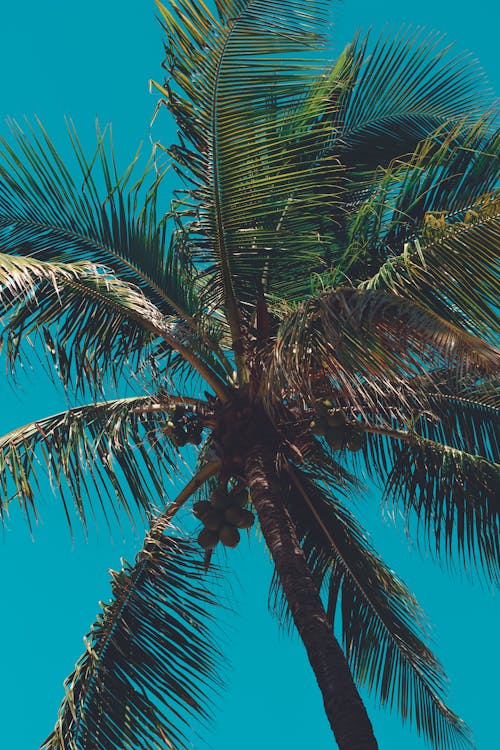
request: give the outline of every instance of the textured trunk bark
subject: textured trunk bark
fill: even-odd
[[[316,586],[313,580],[289,515],[281,500],[279,488],[276,483],[272,449],[264,445],[256,445],[247,454],[245,472],[265,540],[270,551],[294,621],[305,647],[322,694],[326,713],[340,750],[374,750],[378,748],[371,723],[353,680],[349,667],[339,644],[334,636]]]

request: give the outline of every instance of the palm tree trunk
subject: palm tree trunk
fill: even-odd
[[[276,482],[272,448],[265,445],[255,445],[247,454],[245,471],[254,506],[257,512],[263,534],[274,561],[293,619],[303,642],[322,694],[326,713],[340,750],[376,750],[378,747],[368,715],[355,685],[347,662],[339,644],[334,636],[317,589],[296,535],[295,530],[288,513],[281,500],[279,487]]]

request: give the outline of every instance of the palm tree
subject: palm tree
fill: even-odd
[[[207,715],[206,699],[220,678],[219,652],[210,634],[218,593],[209,583],[223,574],[212,561],[213,549],[236,547],[241,531],[257,520],[276,569],[272,595],[278,616],[298,629],[323,696],[325,709],[340,750],[378,747],[356,684],[366,685],[438,748],[467,746],[470,731],[443,701],[444,671],[427,646],[423,616],[414,597],[371,547],[349,504],[365,473],[380,483],[436,557],[470,566],[496,584],[499,578],[498,355],[498,255],[498,134],[481,73],[467,57],[451,55],[439,37],[403,32],[393,40],[356,38],[333,64],[325,62],[329,4],[320,0],[217,0],[213,12],[199,0],[178,0],[171,9],[158,5],[166,34],[165,83],[157,85],[178,126],[178,143],[165,149],[184,183],[166,214],[160,210],[163,173],[154,162],[139,176],[134,163],[120,174],[105,133],[99,135],[96,152],[88,159],[72,126],[68,129],[81,178],[68,171],[41,125],[26,131],[13,124],[13,142],[2,142],[0,181],[0,286],[4,352],[13,377],[26,351],[25,342],[39,341],[76,407],[14,430],[0,439],[0,486],[3,514],[16,498],[30,521],[36,521],[38,476],[46,468],[70,520],[86,524],[94,502],[107,513],[143,514],[151,523],[137,560],[113,575],[112,597],[88,635],[88,646],[68,680],[56,727],[43,746],[44,750],[186,747],[186,727],[194,715]],[[165,479],[177,475],[181,454],[194,463],[192,478],[173,501],[165,501]],[[194,534],[174,530],[172,518],[190,500],[199,525]],[[109,399],[129,379],[137,395]]]

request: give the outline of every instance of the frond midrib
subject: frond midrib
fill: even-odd
[[[371,118],[354,127],[347,128],[346,130],[341,130],[339,134],[340,138],[349,138],[357,133],[361,133],[372,125],[386,122],[402,120],[411,117],[417,117],[437,120],[443,123],[448,123],[452,124],[458,122],[462,119],[458,115],[451,117],[428,112],[409,109],[411,110],[404,110]],[[348,143],[341,145],[348,149],[357,148]],[[404,137],[408,137],[408,133],[404,133]]]
[[[234,30],[256,0],[247,0],[245,6],[237,16],[231,19],[231,23],[218,56],[215,71],[212,95],[211,120],[211,140],[213,164],[213,181],[215,201],[216,232],[222,264],[222,280],[224,292],[224,297],[227,308],[227,314],[234,346],[238,349],[242,334],[239,309],[236,297],[229,261],[229,257],[225,234],[225,230],[221,207],[222,203],[221,186],[218,178],[219,170],[219,144],[218,140],[219,88],[224,57],[232,37]],[[235,351],[236,360],[240,365],[238,369],[243,368],[240,360],[239,351]]]
[[[7,438],[18,434],[20,439],[22,439],[24,432],[34,428],[39,429],[39,425],[50,420],[54,420],[64,417],[70,417],[74,415],[82,415],[87,411],[97,410],[102,409],[111,405],[125,405],[129,403],[144,401],[151,402],[153,397],[149,395],[143,396],[135,396],[117,399],[110,401],[101,401],[74,407],[27,423],[6,433],[0,437],[0,446],[8,443]]]
[[[100,644],[98,649],[92,648],[92,673],[84,691],[83,704],[79,708],[75,726],[72,732],[75,743],[78,741],[79,732],[82,720],[85,714],[85,709],[93,687],[99,676],[101,665],[100,661],[104,654],[118,624],[122,614],[127,605],[132,593],[134,586],[139,582],[141,577],[144,573],[145,565],[149,558],[145,552],[143,552],[142,558],[135,571],[136,575],[134,577],[130,576],[127,585],[127,592],[110,623],[105,636]]]
[[[126,266],[141,279],[144,283],[148,285],[192,327],[196,328],[193,318],[176,303],[150,276],[143,271],[135,264],[110,246],[104,244],[98,240],[76,231],[46,222],[37,222],[16,217],[14,220],[8,220],[9,225],[14,224],[23,227],[31,227],[42,230],[49,230],[61,236],[75,239],[91,245],[97,249],[114,256],[118,261]]]

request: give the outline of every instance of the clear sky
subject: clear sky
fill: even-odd
[[[85,142],[91,144],[96,115],[102,123],[113,121],[116,150],[129,160],[141,140],[147,141],[155,102],[148,89],[148,78],[161,78],[161,37],[152,2],[136,0],[87,0],[83,4],[58,0],[26,0],[22,3],[4,3],[0,23],[0,118],[38,115],[65,152],[63,116],[71,114]],[[113,530],[113,541],[104,527],[90,531],[88,544],[80,533],[70,540],[60,505],[45,486],[40,499],[43,520],[32,539],[20,515],[14,511],[0,539],[0,564],[2,572],[1,621],[4,633],[0,677],[0,747],[12,750],[34,750],[51,730],[62,695],[62,683],[83,649],[82,639],[98,611],[98,600],[108,598],[108,568],[118,568],[121,555],[131,559],[141,543],[138,534],[126,528]],[[251,750],[299,750],[335,747],[321,709],[321,700],[298,640],[281,633],[267,611],[267,587],[270,576],[268,555],[255,537],[243,544],[228,559],[234,570],[231,580],[235,616],[224,616],[225,650],[232,667],[208,743],[217,750]],[[499,749],[497,695],[500,666],[497,639],[500,610],[499,595],[446,574],[416,551],[381,511],[375,489],[357,503],[378,549],[414,590],[432,622],[436,652],[444,664],[451,681],[449,704],[474,728],[478,750]],[[476,5],[453,0],[420,0],[419,4],[391,1],[345,0],[339,6],[334,44],[339,50],[358,26],[379,28],[409,23],[447,32],[459,50],[469,49],[481,60],[497,93],[500,89],[500,75],[497,69],[499,16],[495,0],[481,0]],[[38,371],[14,392],[0,379],[0,432],[64,408],[64,399]],[[369,698],[367,702],[381,750],[423,750],[425,744]],[[154,136],[168,143],[174,134],[165,115],[156,123]],[[194,750],[205,745],[193,734]]]

